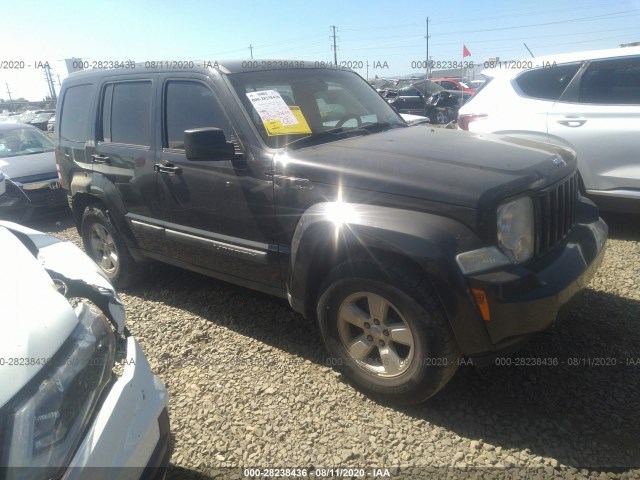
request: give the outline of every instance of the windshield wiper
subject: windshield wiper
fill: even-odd
[[[349,136],[366,135],[383,131],[390,128],[403,128],[408,125],[398,122],[393,123],[385,121],[381,121],[355,127],[338,127],[322,132],[314,134],[292,141],[286,146],[297,148],[303,145],[316,142],[320,142],[327,139],[327,138],[336,140],[343,136],[348,138]]]
[[[403,128],[408,125],[398,122],[393,123],[386,121],[380,121],[376,122],[360,126],[361,127],[355,127],[355,129],[363,129],[371,133],[383,131],[389,128]]]
[[[368,135],[370,132],[361,129],[361,127],[351,128],[337,127],[329,130],[317,133],[292,141],[285,146],[297,148],[302,146],[317,143],[321,143],[326,140],[337,140],[342,137],[346,137],[360,135]]]

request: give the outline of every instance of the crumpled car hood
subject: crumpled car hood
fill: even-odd
[[[105,312],[118,332],[123,332],[125,323],[124,307],[110,283],[99,271],[97,266],[77,247],[40,232],[9,222],[0,222],[0,260],[3,266],[0,275],[0,299],[2,311],[0,318],[0,407],[8,401],[45,366],[46,362],[55,354],[78,324],[78,319],[66,297],[59,292],[53,279],[77,290],[80,295],[91,300]]]

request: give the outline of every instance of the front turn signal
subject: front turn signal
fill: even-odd
[[[477,289],[472,289],[472,293],[475,299],[477,305],[480,311],[482,317],[484,321],[490,321],[490,314],[489,305],[487,299],[486,294],[483,290]]]

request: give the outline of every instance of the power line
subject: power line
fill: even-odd
[[[484,17],[474,17],[474,21],[491,20],[498,20],[504,18],[512,18],[516,17],[529,16],[533,14],[540,14],[540,9],[517,13],[513,13],[504,15]],[[443,22],[442,20],[436,22],[438,25],[443,24],[459,23],[461,21],[459,17],[445,17]],[[569,11],[573,12],[576,8],[564,8],[566,9],[548,10],[543,11],[546,14],[554,14]],[[581,7],[581,10],[586,10],[592,8],[599,8],[603,6],[611,6],[610,3],[605,3],[598,5],[594,5],[587,7]],[[465,18],[464,21],[467,22],[469,18]]]
[[[509,30],[521,28],[527,28],[552,25],[571,23],[586,21],[633,12],[639,12],[639,10],[637,9],[626,11],[587,17],[581,17],[581,18],[558,21],[516,26],[473,30],[467,30],[455,32],[450,32],[439,34],[434,34],[438,36],[460,34],[476,33]],[[634,15],[639,15],[640,13],[635,13]]]
[[[383,25],[358,28],[342,28],[342,32],[355,32],[372,30],[376,31],[412,27],[422,28],[422,24],[412,23],[410,24],[389,25],[387,24]],[[476,23],[481,20],[496,20],[504,18],[510,18],[526,16],[540,13],[540,9],[517,13],[513,13],[505,15],[481,17],[474,17],[473,20]],[[433,25],[440,25],[458,23],[463,22],[468,23],[469,19],[466,15],[462,21],[458,15],[453,17],[446,17],[433,20]],[[552,14],[569,11],[575,11],[575,8],[564,8],[566,9],[546,10],[543,12],[546,14]],[[609,2],[604,4],[593,5],[586,7],[581,6],[581,10],[586,10],[596,8],[603,6],[610,6]],[[640,9],[633,9],[623,12],[617,12],[601,15],[616,15],[629,12],[637,11]],[[568,19],[569,23],[574,19]]]
[[[595,33],[623,32],[630,31],[637,31],[638,29],[634,27],[623,29],[616,28],[585,32],[581,34],[571,33],[565,33],[545,35],[536,35],[534,39],[565,37],[569,36],[574,38],[578,35],[591,35]],[[499,37],[483,40],[474,40],[473,38],[466,40],[467,44],[473,43],[476,44],[484,44],[497,42],[531,40],[531,35],[521,35],[519,36],[506,38],[504,37]],[[412,45],[403,44],[395,46],[391,44],[396,42],[358,47],[343,48],[342,51],[353,51],[378,49],[382,47],[389,49],[396,48],[406,48]],[[430,47],[457,46],[461,45],[458,40],[453,42],[430,42]],[[425,37],[412,36],[403,38],[408,41],[415,41]]]

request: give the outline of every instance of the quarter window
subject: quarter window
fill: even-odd
[[[91,93],[92,85],[82,85],[68,88],[65,93],[61,110],[61,117],[58,121],[58,126],[60,133],[60,139],[64,141],[79,142],[83,143],[87,141],[88,137],[89,115],[89,107],[91,104],[89,97]]]
[[[621,59],[598,61],[593,61],[582,76],[580,85],[579,102],[593,104],[640,105],[640,58]]]
[[[102,104],[102,141],[107,142],[133,145],[150,146],[152,82],[121,82],[107,85],[104,90]]]
[[[515,83],[526,96],[541,99],[554,101],[558,100],[580,67],[579,63],[572,64],[556,65],[524,72],[515,79]]]
[[[229,127],[227,119],[210,89],[205,85],[197,82],[187,81],[169,81],[166,86],[166,121],[165,125],[166,133],[164,147],[172,149],[184,149],[184,131],[189,129],[198,128],[213,127],[222,129],[229,139]]]

